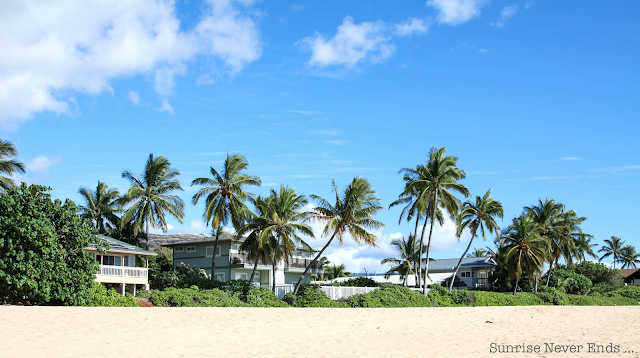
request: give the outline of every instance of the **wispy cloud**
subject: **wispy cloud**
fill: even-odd
[[[301,6],[295,3],[293,4],[292,4],[289,10],[290,12],[295,13],[303,10],[305,9]]]
[[[471,19],[480,15],[480,8],[488,2],[484,0],[429,0],[427,4],[439,10],[438,21],[443,24],[456,25],[469,21]]]
[[[339,145],[342,145],[346,144],[349,142],[346,140],[328,140],[323,143]]]
[[[584,158],[574,157],[564,157],[559,160],[564,161],[577,161],[584,160]]]
[[[499,27],[501,28],[505,26],[507,22],[519,12],[519,8],[515,5],[510,5],[512,6],[507,6],[503,8],[500,14],[500,18],[497,22],[491,23],[492,26]]]
[[[538,180],[560,180],[575,179],[579,179],[583,177],[579,175],[576,176],[542,176],[534,177],[531,179]]]
[[[407,36],[415,34],[423,34],[428,32],[429,26],[423,19],[419,19],[415,17],[411,17],[406,21],[402,23],[395,25],[395,31],[397,35],[402,36]]]
[[[140,97],[138,92],[130,90],[128,96],[131,101],[134,105],[138,105],[140,102]]]
[[[596,172],[602,172],[617,173],[623,171],[640,170],[640,165],[629,165],[627,166],[608,167],[602,168],[590,169],[587,171]]]
[[[499,172],[488,172],[476,171],[472,171],[471,174],[480,175],[492,175],[499,174]]]
[[[335,129],[331,129],[329,130],[313,130],[308,132],[311,134],[317,136],[332,136],[337,135],[342,133],[339,130]]]
[[[291,113],[306,115],[317,115],[322,113],[317,111],[301,110],[283,110],[284,112]]]

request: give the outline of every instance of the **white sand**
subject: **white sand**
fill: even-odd
[[[0,306],[0,357],[299,357],[596,357],[640,357],[640,307],[556,307],[552,306],[510,307],[371,309],[225,308],[113,308]],[[508,354],[490,353],[491,343],[541,345],[541,354],[512,353]],[[583,345],[579,354],[545,353],[544,343]],[[619,345],[620,353],[588,353],[588,343]]]

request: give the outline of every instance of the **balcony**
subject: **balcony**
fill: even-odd
[[[123,277],[136,278],[141,278],[148,279],[148,269],[144,268],[124,266],[100,265],[100,268],[97,273],[97,276]]]
[[[290,259],[288,265],[286,265],[286,268],[299,268],[304,269],[314,260],[303,258],[295,257]],[[316,261],[310,268],[310,270],[321,270],[323,269],[322,264],[322,262],[318,261]]]
[[[248,259],[248,255],[239,253],[229,253],[229,261],[230,265],[244,265],[248,267],[253,267],[256,261]],[[258,265],[272,266],[272,260],[263,260],[258,260]]]

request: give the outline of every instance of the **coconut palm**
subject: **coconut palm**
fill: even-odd
[[[11,178],[3,176],[4,174],[9,175],[19,172],[25,173],[25,167],[23,163],[13,159],[18,155],[18,151],[12,143],[0,138],[0,194],[10,187],[15,185],[14,181]]]
[[[622,269],[630,268],[636,268],[637,265],[640,264],[640,253],[636,253],[635,247],[629,245],[622,248],[622,257],[620,262],[623,264]]]
[[[192,202],[195,206],[202,197],[206,201],[203,216],[207,225],[211,224],[216,231],[211,264],[211,288],[215,279],[215,255],[220,234],[220,227],[229,223],[237,230],[251,215],[245,204],[246,200],[253,201],[253,195],[244,191],[247,186],[261,186],[261,181],[259,177],[242,174],[248,165],[246,158],[238,154],[230,156],[228,153],[221,173],[210,167],[211,178],[201,177],[192,181],[191,185],[198,185],[202,186],[192,198]]]
[[[403,286],[406,286],[407,279],[410,274],[414,272],[415,266],[415,261],[420,259],[417,255],[419,251],[418,243],[414,235],[410,234],[407,239],[397,239],[392,241],[390,245],[394,246],[400,258],[386,258],[381,261],[381,265],[389,264],[396,265],[389,269],[385,276],[387,279],[394,273],[400,274]]]
[[[597,252],[605,252],[599,259],[599,261],[607,257],[612,256],[613,260],[613,268],[615,269],[616,262],[622,262],[623,253],[623,249],[625,241],[620,238],[621,237],[612,236],[611,239],[604,239],[605,245]]]
[[[104,182],[99,181],[95,191],[85,187],[81,187],[78,192],[86,202],[86,205],[80,205],[79,208],[82,217],[90,220],[92,228],[97,229],[100,234],[105,234],[114,230],[119,226],[120,218],[116,215],[123,211],[119,204],[120,194],[117,188],[111,188]]]
[[[343,264],[338,265],[335,264],[329,265],[324,269],[327,270],[327,278],[330,280],[341,277],[348,277],[352,275],[351,272],[348,272],[345,265]]]
[[[524,276],[530,279],[541,273],[549,248],[549,241],[541,235],[542,228],[528,215],[522,215],[513,219],[512,225],[502,232],[501,237],[505,243],[506,255],[505,259],[508,270],[509,277],[517,279],[514,288],[514,295],[515,295],[520,279]]]
[[[479,228],[483,239],[486,240],[485,233],[485,227],[490,234],[497,233],[499,229],[494,217],[503,217],[503,208],[501,203],[493,199],[491,195],[491,188],[482,197],[476,196],[475,202],[467,201],[463,204],[461,212],[458,216],[457,225],[457,231],[456,236],[459,240],[462,233],[465,229],[469,230],[472,236],[468,245],[457,264],[452,277],[455,278],[463,259],[469,250],[475,237]],[[454,279],[452,279],[448,290],[452,290]]]
[[[319,259],[336,236],[343,246],[344,235],[349,234],[354,241],[359,244],[363,243],[376,247],[377,237],[366,230],[386,227],[382,223],[371,218],[383,208],[379,203],[379,199],[368,180],[356,176],[340,196],[336,183],[332,180],[333,187],[336,197],[333,205],[326,200],[316,195],[310,197],[319,204],[314,209],[315,214],[307,219],[324,223],[323,236],[331,236],[327,243],[305,269],[298,281],[294,290],[294,296],[298,292],[301,282],[311,266]]]
[[[468,197],[469,193],[468,189],[457,181],[466,178],[465,172],[457,167],[457,157],[450,156],[446,156],[446,148],[439,148],[433,147],[430,151],[428,164],[424,165],[420,165],[413,169],[405,168],[403,171],[410,181],[406,184],[406,188],[414,188],[418,193],[418,199],[424,203],[428,213],[431,217],[430,229],[428,240],[426,247],[425,270],[425,278],[428,274],[431,243],[434,223],[436,219],[438,208],[443,208],[454,221],[460,206],[460,202],[452,193],[454,191]],[[426,285],[423,285],[423,294],[427,294]]]
[[[139,176],[127,170],[122,173],[122,177],[130,181],[131,185],[126,194],[121,199],[121,203],[125,205],[133,203],[125,212],[122,219],[125,223],[133,219],[139,229],[146,225],[146,248],[149,249],[149,233],[150,227],[159,227],[163,232],[167,231],[166,215],[172,216],[182,223],[184,216],[184,201],[176,195],[169,194],[177,190],[184,191],[176,178],[179,174],[178,170],[171,168],[170,162],[163,156],[154,157],[151,152],[145,166],[143,174]]]
[[[275,238],[272,254],[273,262],[273,290],[275,294],[276,271],[278,262],[283,259],[288,264],[292,254],[292,249],[301,246],[311,251],[310,247],[298,234],[306,235],[310,237],[314,237],[313,231],[310,226],[302,222],[312,213],[303,211],[308,202],[304,196],[297,194],[296,190],[285,185],[281,184],[279,192],[272,189],[266,201],[267,205],[267,224],[263,231],[263,235],[270,236]]]
[[[466,255],[467,258],[474,258],[487,257],[489,253],[487,251],[485,248],[475,248],[472,252]]]
[[[577,258],[579,262],[586,261],[586,254],[596,259],[598,258],[594,252],[592,248],[598,244],[592,243],[591,242],[592,237],[579,237],[575,244],[577,252]]]

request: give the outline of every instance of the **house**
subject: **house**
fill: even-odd
[[[461,264],[454,282],[454,288],[489,288],[490,284],[488,281],[490,274],[494,271],[497,264],[493,259],[485,257],[474,257],[472,258],[463,258]],[[456,258],[453,259],[438,259],[429,263],[429,276],[446,273],[449,274],[444,284],[448,285],[458,263],[460,259]]]
[[[224,282],[231,280],[249,280],[256,261],[248,259],[246,254],[241,252],[239,247],[245,238],[230,234],[220,234],[217,248],[215,264],[215,280]],[[211,272],[211,265],[215,237],[207,237],[200,241],[181,242],[161,245],[173,249],[173,261],[174,269],[178,262],[203,268],[210,276]],[[292,252],[293,256],[286,265],[282,260],[276,267],[276,276],[275,280],[276,286],[290,286],[296,284],[307,265],[311,263],[315,252],[298,246]],[[273,284],[272,265],[272,260],[263,261],[259,260],[254,281],[256,286],[269,287]],[[322,263],[318,261],[309,269],[302,283],[310,283],[310,275],[323,272]]]
[[[622,269],[621,271],[624,281],[625,284],[628,285],[640,286],[640,268],[636,268],[632,269]]]
[[[118,292],[124,295],[126,291],[135,296],[136,290],[136,285],[145,285],[146,289],[149,289],[148,276],[148,256],[157,256],[157,254],[109,237],[98,234],[92,234],[98,238],[101,243],[108,243],[110,247],[103,255],[97,251],[95,243],[83,249],[89,253],[93,254],[100,265],[95,281],[104,285],[108,288],[113,288]],[[144,260],[144,267],[136,267],[136,257],[142,257]]]

